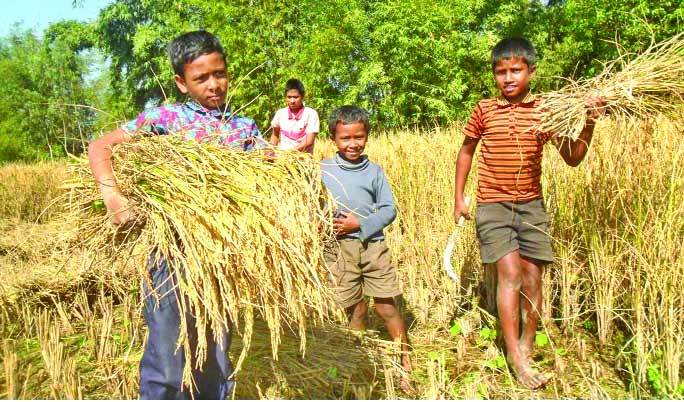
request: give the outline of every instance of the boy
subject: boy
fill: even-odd
[[[542,305],[541,280],[544,265],[553,261],[547,218],[540,183],[543,145],[551,139],[565,162],[571,166],[577,166],[586,155],[592,137],[597,108],[602,105],[600,99],[590,98],[586,103],[592,113],[577,141],[533,130],[540,118],[539,105],[540,100],[529,92],[529,82],[534,78],[536,54],[532,44],[524,39],[513,38],[500,41],[492,51],[492,67],[497,87],[502,95],[498,98],[482,100],[477,105],[464,130],[465,137],[456,162],[454,219],[458,222],[461,216],[471,219],[463,193],[477,144],[481,141],[482,147],[478,162],[478,181],[476,223],[483,264],[495,264],[497,272],[497,304],[508,361],[521,384],[531,389],[542,387],[549,380],[531,367],[532,348]],[[521,319],[522,333],[518,334]]]
[[[278,146],[282,149],[290,149],[312,153],[316,136],[320,130],[320,123],[318,114],[314,109],[304,106],[304,100],[305,92],[303,83],[299,80],[294,78],[287,81],[285,87],[285,96],[288,107],[277,110],[271,123],[273,130],[270,140],[272,145]]]
[[[384,240],[383,229],[395,219],[396,213],[392,192],[382,169],[363,154],[370,128],[368,116],[364,110],[355,106],[342,106],[333,112],[329,120],[330,135],[338,150],[335,157],[321,161],[322,180],[336,200],[339,207],[334,222],[334,229],[338,239],[332,250],[326,250],[325,259],[332,276],[336,297],[349,316],[351,329],[364,330],[368,306],[363,296],[373,297],[376,311],[383,320],[392,339],[401,344],[402,355],[401,362],[406,373],[402,376],[401,387],[406,392],[412,391],[408,376],[411,368],[405,324],[392,298],[401,294],[395,268],[391,264],[390,252]]]
[[[105,205],[113,223],[122,226],[135,219],[128,208],[128,201],[121,193],[114,178],[111,162],[112,148],[119,143],[130,141],[134,132],[148,132],[154,134],[166,134],[181,133],[187,139],[201,141],[213,133],[225,146],[239,146],[246,150],[252,148],[252,139],[261,135],[253,119],[236,116],[230,117],[230,109],[225,103],[228,81],[225,54],[217,38],[204,30],[184,34],[174,39],[168,47],[168,52],[175,74],[174,78],[179,91],[190,98],[186,103],[155,107],[145,111],[133,120],[89,144],[89,160],[91,169],[101,191]],[[155,257],[150,256],[150,277],[153,290],[143,281],[143,293],[145,297],[144,314],[149,330],[148,339],[140,365],[140,399],[186,399],[191,396],[190,390],[182,386],[181,376],[185,362],[183,352],[175,347],[181,324],[174,278],[169,272],[166,259],[161,258],[158,264],[154,265]],[[195,388],[193,392],[195,398],[206,399],[225,399],[233,388],[232,366],[227,354],[230,343],[230,333],[225,330],[218,345],[209,334],[208,360],[200,372],[194,369]],[[188,321],[188,328],[194,327],[192,317],[182,317]]]

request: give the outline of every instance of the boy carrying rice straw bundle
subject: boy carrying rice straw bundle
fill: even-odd
[[[153,108],[142,113],[135,119],[90,144],[88,156],[92,173],[100,189],[107,210],[114,225],[124,225],[136,219],[127,200],[118,187],[112,169],[112,147],[131,141],[137,131],[148,131],[155,134],[184,133],[185,139],[201,140],[214,134],[220,136],[219,141],[226,146],[237,146],[245,150],[252,149],[255,136],[260,138],[260,133],[253,119],[231,115],[229,106],[225,104],[228,81],[224,51],[216,37],[203,30],[180,35],[170,43],[168,50],[178,89],[191,99],[184,103]],[[193,327],[192,316],[181,317],[175,277],[171,273],[168,262],[163,256],[152,255],[149,260],[150,280],[142,285],[145,297],[144,312],[149,331],[148,339],[140,365],[140,399],[184,399],[190,396],[212,399],[226,399],[233,386],[232,373],[233,369],[227,353],[230,342],[230,334],[226,328],[222,333],[207,337],[207,359],[203,367],[193,367],[194,391],[182,386],[187,355],[176,349],[181,327]]]
[[[531,389],[539,388],[549,380],[532,367],[532,349],[542,304],[541,282],[543,266],[553,261],[547,216],[540,182],[543,145],[551,139],[566,163],[571,166],[577,166],[587,153],[602,100],[594,98],[582,99],[581,106],[584,114],[588,116],[578,138],[572,139],[536,129],[540,118],[540,99],[529,92],[529,84],[535,75],[536,53],[531,43],[525,39],[511,38],[500,41],[492,51],[492,69],[500,97],[479,101],[464,130],[465,137],[456,161],[454,215],[456,223],[463,217],[472,218],[464,198],[464,189],[477,145],[483,144],[478,161],[478,179],[476,225],[482,263],[495,265],[498,282],[496,300],[508,363],[522,385]],[[518,329],[522,320],[522,334]]]

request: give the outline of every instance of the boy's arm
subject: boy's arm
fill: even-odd
[[[279,145],[280,141],[280,126],[278,122],[279,111],[276,111],[271,121],[271,129],[272,127],[271,135],[269,139],[270,144],[276,147]]]
[[[133,218],[131,211],[127,208],[128,204],[128,200],[121,194],[114,177],[111,161],[112,153],[112,148],[116,145],[131,140],[131,135],[125,130],[119,128],[90,143],[88,147],[88,152],[89,164],[94,177],[102,195],[104,203],[111,218],[112,223],[119,225],[124,224]]]
[[[296,148],[297,151],[305,151],[313,145],[315,141],[316,137],[320,131],[320,120],[318,115],[316,111],[312,109],[306,108],[309,112],[309,120],[307,124],[306,135],[304,139]]]
[[[573,167],[578,166],[587,154],[593,136],[594,126],[594,122],[588,120],[576,141],[568,137],[554,137],[553,142],[566,164]]]
[[[272,133],[270,137],[270,141],[271,145],[276,146],[278,146],[280,141],[280,127],[276,126],[272,126]]]
[[[466,135],[457,157],[455,173],[455,185],[454,208],[454,220],[458,223],[462,215],[466,220],[471,218],[469,210],[464,198],[464,191],[467,179],[471,168],[473,157],[474,156],[479,139],[477,138],[470,137]]]
[[[310,133],[306,133],[304,139],[294,148],[298,151],[304,151],[308,149],[309,147],[313,145],[317,134],[319,134],[316,132],[312,132]]]
[[[394,200],[392,193],[391,188],[383,171],[380,168],[376,180],[376,211],[364,218],[360,218],[360,238],[362,241],[367,239],[371,236],[381,231],[387,226],[393,222],[396,217],[397,213]]]
[[[585,125],[578,138],[574,140],[568,137],[561,137],[555,136],[552,140],[566,164],[574,167],[578,166],[587,154],[594,132],[595,120],[603,114],[605,103],[603,98],[591,96],[586,99],[585,104],[588,114]]]
[[[334,219],[334,228],[337,235],[339,236],[359,231],[359,240],[364,241],[374,234],[380,232],[394,220],[396,216],[396,209],[391,189],[383,172],[381,169],[374,183],[376,195],[376,211],[370,214],[366,217],[360,217],[351,212],[347,213],[341,213],[342,217]]]

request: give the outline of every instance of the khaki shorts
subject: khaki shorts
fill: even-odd
[[[543,199],[524,202],[499,202],[478,204],[476,211],[476,220],[477,234],[480,244],[482,263],[494,263],[512,251],[519,250],[520,255],[525,257],[543,262],[553,262],[553,255],[548,225],[548,218]]]
[[[338,303],[344,308],[350,307],[363,300],[364,295],[372,297],[388,298],[397,296],[401,294],[396,270],[391,263],[391,254],[384,240],[362,242],[357,239],[341,239],[325,248],[325,254],[326,263],[330,272],[334,290]]]

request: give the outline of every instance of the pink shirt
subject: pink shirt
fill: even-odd
[[[305,140],[306,135],[310,133],[320,133],[320,123],[318,115],[314,109],[307,107],[303,107],[295,114],[291,112],[288,106],[277,111],[271,123],[272,127],[280,129],[280,138],[279,147],[282,149],[292,149]],[[313,153],[313,144],[305,150],[306,152]]]

